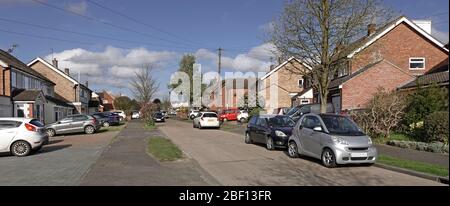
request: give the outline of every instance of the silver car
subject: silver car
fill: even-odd
[[[47,133],[49,137],[51,137],[58,134],[62,134],[75,133],[83,132],[87,134],[91,134],[97,132],[101,127],[101,123],[92,116],[88,115],[71,115],[73,116],[68,116],[65,118],[59,121],[46,126],[45,128]]]
[[[376,162],[378,155],[377,150],[372,144],[371,138],[364,134],[354,122],[346,116],[331,114],[306,114],[297,122],[292,134],[288,141],[288,153],[290,157],[295,158],[301,155],[309,156],[314,158],[321,159],[323,165],[330,168],[335,167],[339,164],[358,164],[362,163],[370,165]]]

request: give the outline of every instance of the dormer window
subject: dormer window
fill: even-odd
[[[425,58],[419,57],[413,57],[415,58],[410,58],[409,61],[409,69],[412,70],[424,70],[425,68]]]
[[[303,79],[299,79],[298,82],[298,86],[301,88],[305,87],[304,86],[304,80]]]

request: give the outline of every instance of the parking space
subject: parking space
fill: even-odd
[[[110,131],[102,130],[101,132],[91,135],[79,134],[63,136],[56,136],[50,139],[49,144],[44,146],[38,153],[25,157],[20,158],[4,153],[0,154],[0,185],[74,185],[78,185],[91,166],[97,159],[105,148],[120,131]]]

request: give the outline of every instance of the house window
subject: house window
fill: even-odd
[[[410,58],[409,61],[409,66],[411,70],[421,70],[425,69],[425,58]]]
[[[301,105],[305,104],[309,104],[310,102],[310,100],[308,99],[305,99],[301,100],[300,104],[303,104]]]
[[[298,82],[298,86],[301,88],[305,87],[304,86],[304,80],[303,79],[299,79]]]
[[[17,73],[13,71],[11,73],[11,81],[12,87],[17,87],[17,83],[16,79],[17,77]]]

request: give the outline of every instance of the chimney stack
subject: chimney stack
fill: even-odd
[[[58,61],[55,57],[52,61],[53,66],[57,68],[58,68]]]
[[[70,72],[69,68],[65,68],[64,71],[65,74],[69,76],[70,76]]]
[[[376,32],[376,24],[374,23],[372,23],[367,26],[368,27],[368,31],[367,36],[370,36]]]

